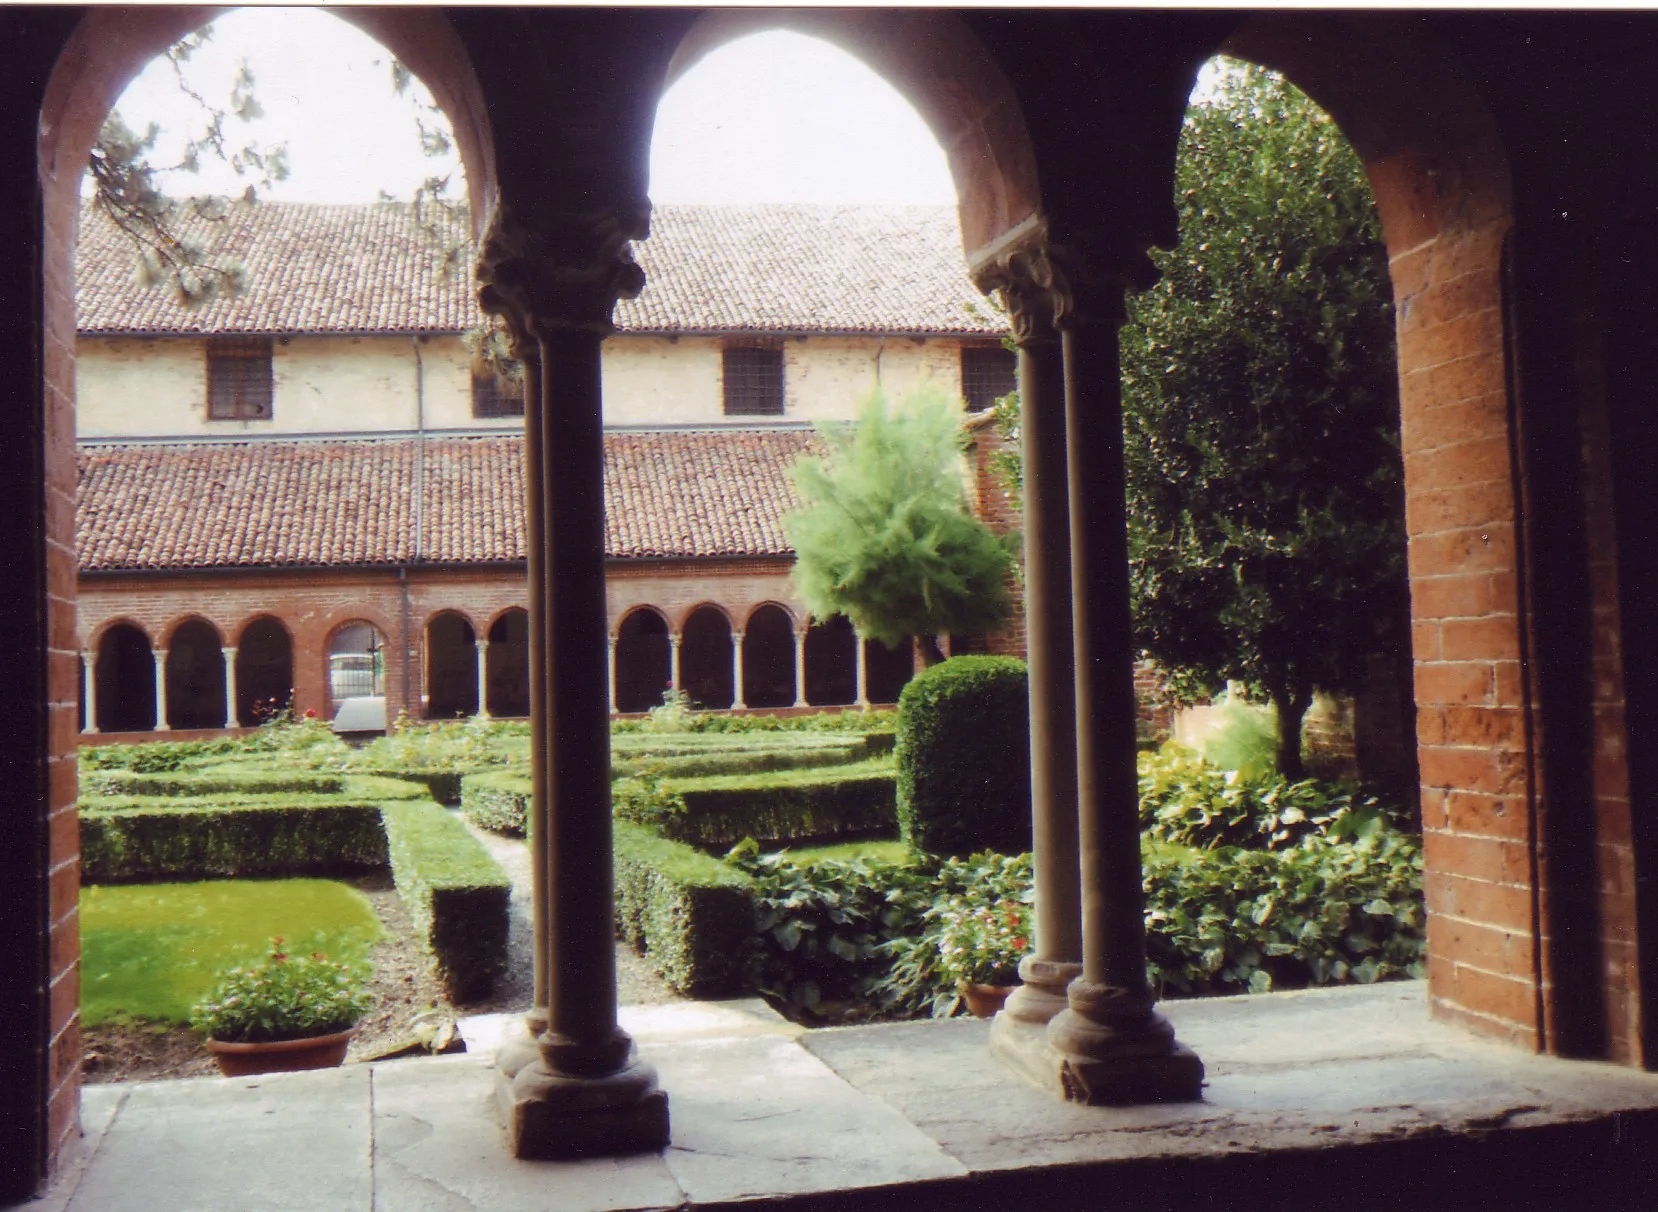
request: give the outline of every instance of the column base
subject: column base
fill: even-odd
[[[497,1077],[496,1094],[513,1156],[523,1159],[555,1160],[661,1151],[669,1142],[669,1115],[667,1095],[658,1085],[654,1068],[636,1059],[618,1072],[604,1077],[580,1078],[554,1074],[539,1057],[510,1078],[503,1073]]]
[[[1079,962],[1050,960],[1028,955],[1019,963],[1018,974],[1022,983],[1010,993],[999,1018],[1008,1017],[1024,1024],[1043,1026],[1068,1006],[1067,990],[1072,981],[1083,973]]]
[[[520,1018],[512,1020],[505,1026],[495,1055],[494,1066],[506,1080],[515,1077],[520,1071],[542,1059],[538,1038],[547,1029],[548,1017],[546,1007],[536,1007]]]

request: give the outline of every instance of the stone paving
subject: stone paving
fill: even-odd
[[[468,1021],[469,1054],[362,1065],[315,1073],[93,1087],[83,1093],[85,1143],[80,1165],[37,1208],[41,1212],[464,1212],[585,1212],[690,1207],[891,1208],[1400,1207],[1523,1207],[1649,1207],[1658,1141],[1658,1076],[1607,1065],[1537,1057],[1474,1039],[1428,1018],[1420,983],[1165,1004],[1181,1038],[1206,1060],[1209,1078],[1202,1103],[1117,1109],[1067,1106],[1007,1075],[987,1051],[987,1023],[956,1020],[804,1032],[754,1001],[627,1007],[622,1018],[669,1093],[674,1141],[663,1154],[580,1162],[519,1162],[507,1156],[494,1108],[488,1050],[498,1019]]]

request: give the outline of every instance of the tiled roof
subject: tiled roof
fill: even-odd
[[[82,572],[260,567],[517,561],[524,559],[522,437],[510,436],[327,440],[283,440],[82,446],[80,453],[76,535]],[[801,429],[613,432],[605,437],[606,547],[610,558],[762,556],[789,555],[780,520],[796,501],[785,471],[813,437]]]
[[[635,246],[648,283],[640,298],[618,304],[615,321],[623,332],[684,332],[890,333],[989,336],[1004,331],[1003,319],[967,279],[954,212],[946,207],[751,205],[659,205],[652,215],[652,238]],[[134,247],[101,211],[85,208],[78,247],[77,302],[80,332],[160,334],[463,331],[480,319],[470,273],[472,253],[463,224],[428,208],[421,219],[408,204],[336,205],[262,202],[232,204],[221,221],[204,218],[183,206],[182,228],[211,254],[244,267],[248,285],[241,294],[187,309],[167,286],[142,286],[134,277]]]

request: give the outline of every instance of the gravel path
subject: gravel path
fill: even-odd
[[[532,871],[529,851],[524,840],[507,838],[467,823],[470,830],[505,870],[514,884],[509,909],[509,968],[488,1000],[464,1008],[468,1014],[523,1011],[531,1008],[533,997]],[[615,944],[619,1005],[659,1004],[685,1000],[668,987],[642,957],[621,941]]]

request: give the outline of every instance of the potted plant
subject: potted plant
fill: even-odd
[[[272,939],[269,952],[260,963],[224,970],[214,991],[192,1009],[191,1025],[204,1033],[221,1071],[227,1076],[328,1067],[341,1064],[356,1024],[372,1003],[360,975],[351,965],[330,961],[324,954],[294,955],[284,952],[282,937]]]
[[[1032,927],[1030,905],[1018,900],[988,906],[965,900],[953,900],[935,910],[927,931],[938,951],[937,970],[940,979],[953,984],[973,1015],[983,1018],[994,1015],[1018,982],[1017,970],[1019,962],[1029,950]]]

